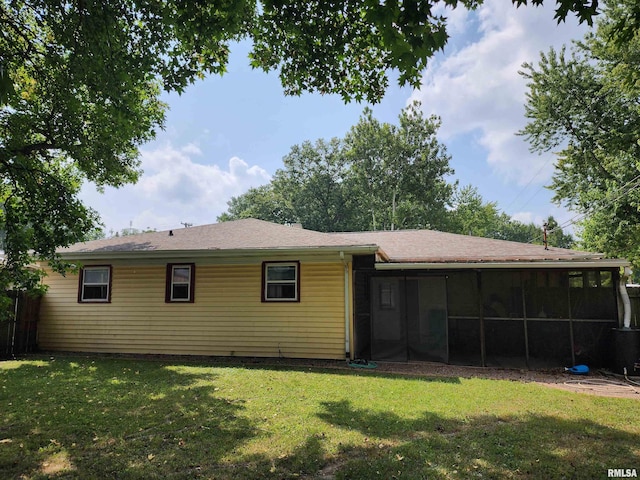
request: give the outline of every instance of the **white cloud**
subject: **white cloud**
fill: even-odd
[[[526,224],[532,223],[541,224],[544,220],[542,217],[537,215],[532,212],[518,212],[510,217],[514,220]]]
[[[188,144],[179,149],[168,143],[152,150],[142,150],[141,155],[141,167],[144,172],[137,184],[126,186],[120,189],[107,188],[104,194],[99,194],[92,185],[84,185],[82,197],[85,202],[100,211],[105,227],[118,231],[131,225],[135,228],[155,228],[162,230],[179,226],[181,222],[187,222],[197,225],[215,222],[217,216],[226,210],[227,202],[230,198],[241,194],[251,187],[268,183],[272,177],[267,171],[256,165],[250,166],[241,158],[231,157],[224,169],[217,165],[196,162],[192,159],[203,155],[198,145]]]
[[[526,82],[518,73],[523,62],[536,62],[540,51],[547,51],[551,45],[558,47],[584,35],[585,29],[572,18],[559,26],[554,19],[554,5],[550,4],[543,7],[516,8],[505,5],[503,0],[487,0],[477,11],[477,23],[467,21],[467,26],[476,26],[478,31],[468,32],[469,38],[479,37],[453,53],[432,62],[425,73],[422,86],[414,93],[409,101],[420,100],[426,112],[441,115],[443,122],[440,134],[450,141],[459,135],[474,132],[478,142],[487,151],[487,161],[495,172],[506,180],[522,185],[529,181],[536,172],[542,170],[536,183],[547,181],[553,168],[550,156],[531,155],[524,138],[515,135],[525,124],[524,110]]]
[[[465,32],[468,27],[469,17],[471,16],[471,12],[466,8],[461,7],[453,8],[439,3],[434,6],[433,14],[442,16],[446,18],[447,32],[450,36],[447,47],[448,48],[452,40],[455,40],[455,37]]]
[[[533,223],[542,226],[549,216],[553,216],[555,220],[562,229],[564,233],[575,235],[575,225],[576,215],[561,208],[557,207],[552,207],[542,215],[538,213],[530,211],[522,211],[514,213],[511,218],[526,224]]]
[[[202,151],[201,151],[200,147],[192,143],[189,143],[180,149],[182,153],[193,155],[202,155]]]

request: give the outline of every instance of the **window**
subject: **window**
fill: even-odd
[[[79,302],[110,302],[111,286],[111,266],[91,266],[82,268],[80,275],[80,285],[78,299]]]
[[[595,288],[608,287],[612,286],[613,282],[612,271],[605,271],[585,270],[587,271],[569,272],[570,284],[571,288]]]
[[[299,262],[275,262],[269,263],[265,262],[263,265],[263,286],[262,301],[266,302],[271,301],[282,301],[299,302]]]
[[[381,282],[379,286],[379,307],[382,309],[393,309],[395,305],[394,298],[395,298],[393,284],[390,282]]]
[[[194,290],[195,268],[195,264],[168,264],[167,268],[166,291],[165,302],[181,302],[194,303]]]

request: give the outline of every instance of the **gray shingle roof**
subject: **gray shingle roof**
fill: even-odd
[[[79,243],[59,251],[70,258],[73,254],[90,255],[98,258],[101,253],[127,253],[148,252],[240,250],[246,251],[310,249],[317,248],[366,248],[371,251],[378,247],[378,260],[396,263],[466,263],[511,262],[583,261],[602,259],[604,255],[550,247],[547,251],[543,246],[426,230],[410,230],[344,233],[324,233],[253,219],[245,219],[236,221],[179,229],[171,231],[155,232]]]
[[[546,251],[542,245],[537,245],[441,232],[430,230],[402,230],[396,231],[358,232],[336,234],[356,241],[378,245],[391,262],[459,263],[478,262],[541,261],[586,260],[603,258],[602,254],[550,247]]]
[[[153,232],[78,243],[59,251],[60,253],[121,252],[208,250],[235,250],[272,249],[354,246],[362,246],[363,242],[358,239],[344,237],[253,219],[245,219],[235,221],[185,228],[175,229],[171,231]]]

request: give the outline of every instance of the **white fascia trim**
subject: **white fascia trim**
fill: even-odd
[[[571,269],[582,268],[616,268],[630,265],[628,261],[621,259],[596,259],[594,260],[541,261],[488,262],[462,263],[455,262],[451,263],[431,263],[427,262],[423,263],[416,262],[406,263],[375,263],[375,269],[383,271],[387,270],[434,270],[495,269],[524,269],[557,268]]]
[[[334,253],[338,256],[342,251],[346,254],[374,254],[379,248],[374,245],[365,245],[361,246],[348,246],[336,247],[330,246],[289,248],[289,247],[257,249],[218,249],[196,250],[163,250],[121,251],[113,250],[82,252],[60,252],[61,259],[68,260],[125,260],[144,259],[221,258],[250,258],[267,257],[271,255],[311,256],[317,253],[326,254]]]

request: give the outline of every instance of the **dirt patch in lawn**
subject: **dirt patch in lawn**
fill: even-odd
[[[634,378],[630,380],[639,384],[635,385],[628,381],[624,377],[605,373],[601,371],[591,372],[587,375],[575,375],[565,372],[563,368],[547,370],[529,370],[498,368],[457,366],[428,363],[420,363],[398,364],[383,363],[378,365],[377,370],[402,374],[467,378],[481,378],[527,382],[531,382],[554,388],[575,392],[603,396],[625,398],[632,398],[640,400],[640,379]]]
[[[631,377],[629,382],[622,376],[614,375],[604,371],[593,371],[586,375],[575,375],[568,373],[562,368],[542,370],[534,370],[482,367],[458,366],[427,362],[396,363],[388,362],[376,362],[376,368],[351,367],[346,362],[279,359],[250,359],[241,363],[254,365],[293,366],[299,367],[306,366],[321,368],[369,372],[376,374],[384,373],[400,375],[435,377],[481,378],[526,382],[531,382],[550,387],[578,393],[582,393],[600,396],[640,399],[640,377]]]

